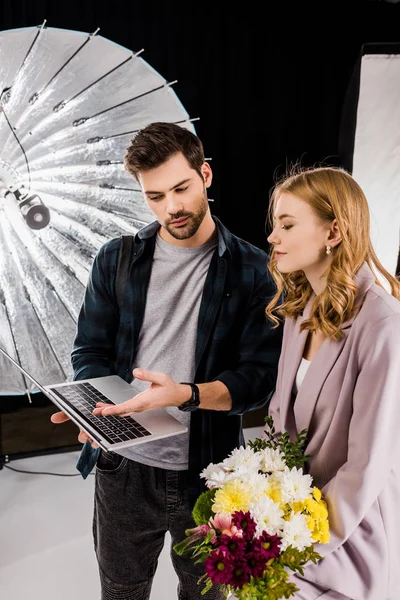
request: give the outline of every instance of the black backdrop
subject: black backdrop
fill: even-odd
[[[215,180],[209,194],[215,201],[211,208],[234,233],[267,250],[265,220],[269,192],[274,181],[285,169],[286,165],[299,160],[306,165],[320,163],[337,165],[343,162],[339,154],[339,135],[341,115],[347,88],[363,44],[375,42],[400,42],[400,4],[382,1],[310,2],[256,2],[252,0],[237,4],[224,2],[202,3],[149,0],[0,0],[0,29],[39,25],[46,19],[48,26],[92,32],[100,26],[100,34],[135,51],[144,48],[143,58],[169,81],[177,79],[174,89],[191,117],[201,117],[195,124],[197,132],[204,143],[206,155],[211,157]]]
[[[303,165],[326,164],[346,166],[345,156],[340,154],[341,119],[349,84],[363,44],[383,42],[400,42],[400,3],[380,1],[310,2],[256,2],[251,0],[241,3],[212,2],[204,3],[145,0],[0,0],[0,30],[39,25],[46,19],[48,26],[92,32],[100,26],[100,34],[134,51],[144,48],[143,58],[168,81],[179,80],[174,89],[191,117],[200,117],[195,129],[205,145],[206,156],[212,157],[214,181],[209,194],[214,200],[212,211],[236,234],[267,250],[265,222],[269,193],[275,179],[283,173],[287,165],[300,160]],[[0,397],[0,417],[3,410],[3,427],[7,428],[10,445],[7,452],[14,453],[61,445],[59,429],[50,428],[47,406],[42,407],[39,396],[34,403],[36,417],[32,418],[32,411],[26,411],[27,424],[23,425],[21,412],[14,421],[9,413],[27,403],[27,399]],[[65,445],[77,439],[74,426],[65,437]],[[28,429],[34,437],[30,446],[26,438]],[[0,424],[0,460],[2,453]]]

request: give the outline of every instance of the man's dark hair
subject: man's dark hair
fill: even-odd
[[[204,162],[204,152],[202,143],[197,136],[187,129],[173,123],[161,122],[156,122],[150,124],[138,132],[136,136],[132,139],[124,158],[125,169],[137,180],[138,174],[142,171],[147,171],[156,168],[178,153],[182,153],[188,162],[192,169],[196,170],[202,178],[201,167]]]

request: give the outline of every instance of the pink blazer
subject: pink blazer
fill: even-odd
[[[273,416],[277,432],[284,430],[293,435],[307,427],[309,434],[306,453],[311,455],[307,468],[327,499],[330,515],[331,541],[325,545],[316,545],[316,549],[324,558],[317,564],[306,567],[303,578],[356,600],[400,600],[400,302],[374,283],[374,276],[366,264],[356,275],[362,307],[355,317],[343,325],[343,338],[339,341],[325,340],[311,363],[294,402],[292,391],[296,373],[302,358],[307,332],[299,332],[299,326],[309,313],[312,299],[308,304],[302,317],[286,320],[276,390],[270,404],[269,414]]]

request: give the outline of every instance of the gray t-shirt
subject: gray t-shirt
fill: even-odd
[[[178,382],[184,381],[193,382],[194,374],[196,338],[199,310],[205,281],[213,253],[217,245],[217,237],[198,248],[185,248],[167,243],[157,236],[143,322],[138,341],[138,350],[133,368],[137,367],[166,373]],[[188,468],[189,433],[157,440],[118,451],[121,455],[146,465],[176,470],[184,470]],[[165,409],[188,427],[190,422],[190,412],[183,412],[174,406]],[[147,388],[149,383],[137,380],[133,380],[132,385],[137,394]]]

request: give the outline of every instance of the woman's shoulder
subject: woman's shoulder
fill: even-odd
[[[366,316],[372,322],[376,322],[386,318],[393,318],[394,321],[397,321],[400,315],[400,300],[391,295],[387,290],[374,283],[371,286],[367,292],[365,298],[360,314]]]

